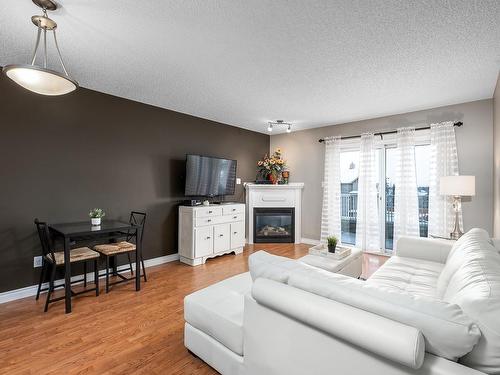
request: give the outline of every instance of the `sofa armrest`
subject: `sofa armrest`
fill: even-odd
[[[441,263],[445,263],[449,253],[455,241],[439,239],[416,237],[401,236],[397,242],[395,255],[402,257],[407,257],[436,262]]]
[[[425,345],[423,335],[417,329],[372,313],[330,300],[272,280],[259,278],[253,283],[252,296],[258,303],[340,339],[385,358],[417,370],[422,365],[425,352]]]

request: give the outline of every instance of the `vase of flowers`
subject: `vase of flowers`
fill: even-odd
[[[266,178],[274,184],[277,184],[281,178],[281,174],[286,168],[286,161],[282,157],[282,150],[278,147],[273,154],[269,156],[266,154],[263,159],[259,160],[257,163],[258,171],[260,175]]]
[[[89,212],[89,216],[91,219],[91,223],[93,226],[97,226],[101,225],[101,221],[102,219],[105,215],[105,213],[102,209],[98,208],[94,208]]]

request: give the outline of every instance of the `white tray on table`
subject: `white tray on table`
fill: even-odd
[[[321,244],[314,246],[309,249],[309,254],[312,255],[321,256],[330,258],[338,260],[345,258],[351,254],[351,248],[337,245],[336,248],[335,253],[330,253],[328,250],[327,246],[324,244]]]

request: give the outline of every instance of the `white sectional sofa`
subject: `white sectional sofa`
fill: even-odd
[[[185,345],[188,349],[222,374],[268,375],[339,374],[422,374],[431,375],[500,374],[500,255],[485,230],[473,229],[456,242],[418,238],[401,238],[397,245],[397,255],[392,257],[368,280],[364,281],[318,269],[300,262],[260,252],[251,255],[249,260],[250,272],[230,278],[187,296],[185,300]]]

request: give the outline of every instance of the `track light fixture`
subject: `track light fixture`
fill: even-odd
[[[276,126],[286,126],[286,132],[289,133],[291,132],[291,126],[292,124],[283,120],[275,120],[277,121],[272,121],[268,122],[268,131],[271,132],[273,131],[273,127]]]

